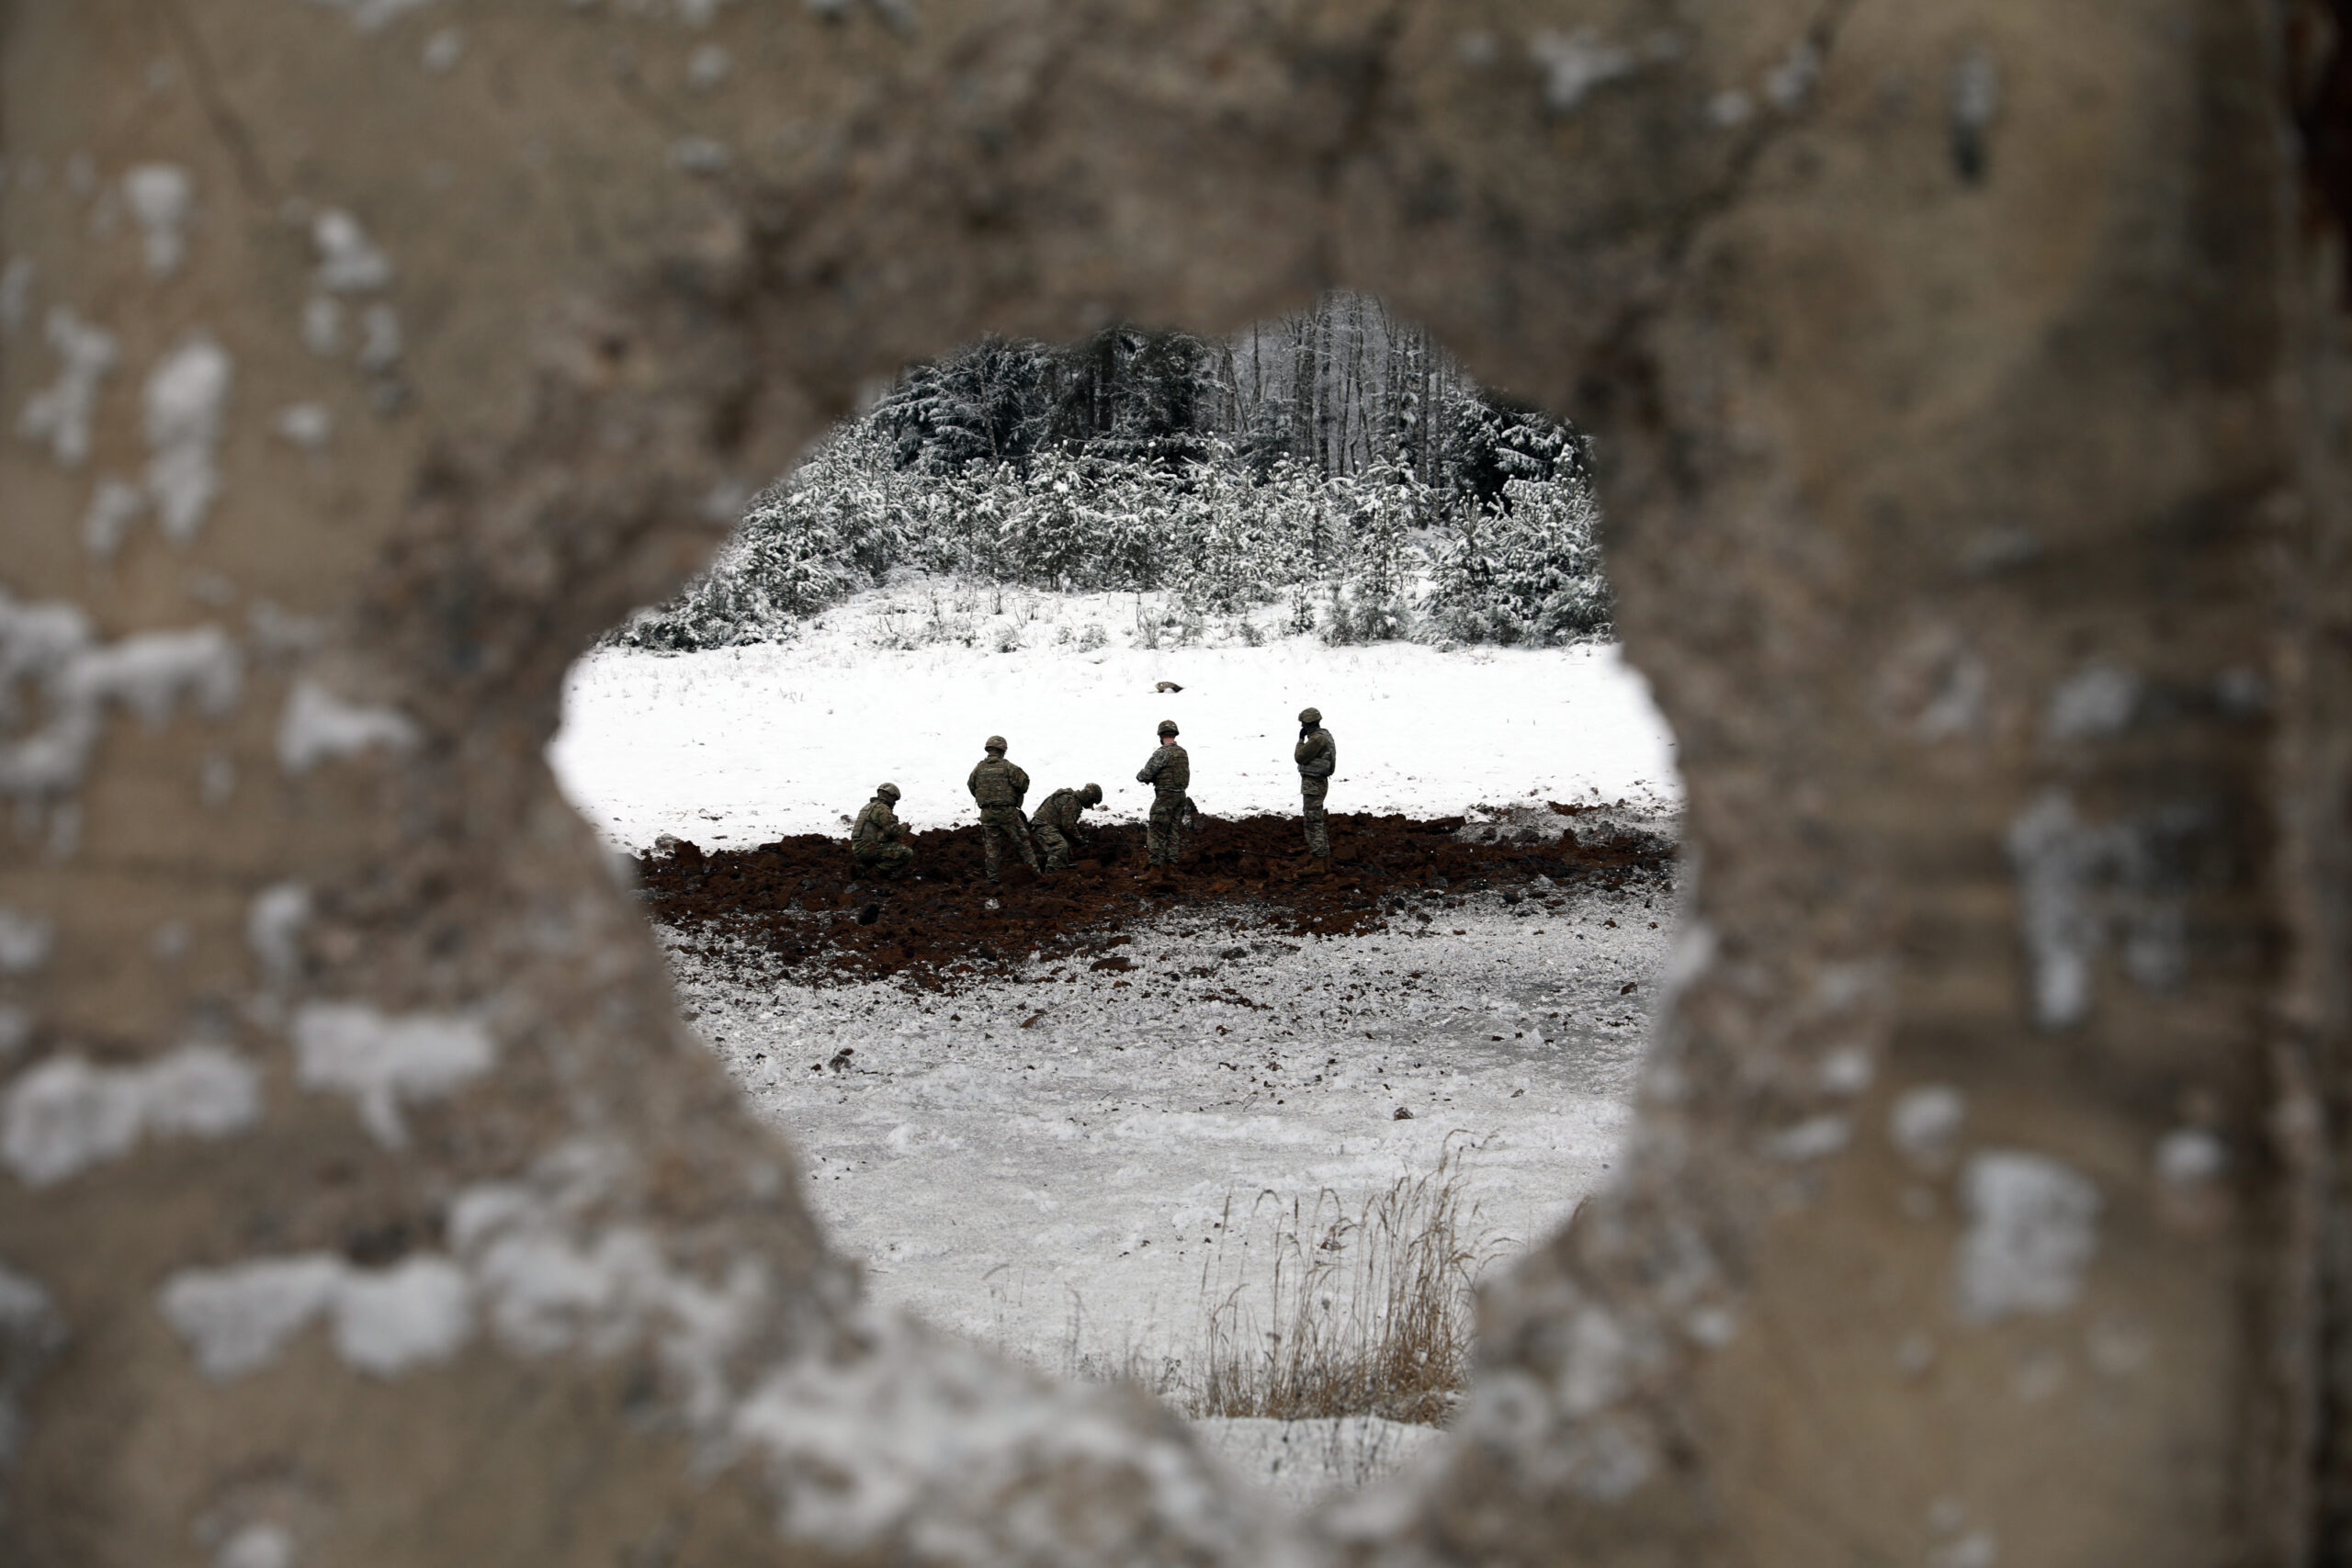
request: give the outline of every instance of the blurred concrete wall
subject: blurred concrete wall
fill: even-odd
[[[2352,84],[2318,1],[1230,0],[6,0],[0,21],[0,1560],[47,1565],[921,1562],[2288,1563],[2352,1561],[2352,1246],[2345,1209],[2352,625],[2341,222]],[[680,1024],[637,911],[540,763],[564,667],[595,632],[695,568],[751,490],[896,367],[989,330],[1068,338],[1117,317],[1215,332],[1340,284],[1429,321],[1481,377],[1589,423],[1602,437],[1623,631],[1682,739],[1696,902],[1625,1182],[1488,1294],[1479,1385],[1439,1464],[1313,1521],[1264,1518],[1141,1398],[1056,1387],[873,1313],[800,1204],[796,1168]]]

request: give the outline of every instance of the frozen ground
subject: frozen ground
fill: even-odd
[[[976,614],[1001,598],[1004,615],[966,622],[972,642],[944,636],[919,647],[926,604],[916,590],[877,590],[833,610],[796,642],[678,655],[603,650],[580,661],[567,682],[564,726],[548,753],[568,795],[618,843],[641,849],[666,831],[710,847],[744,847],[795,833],[840,831],[884,778],[902,786],[901,818],[922,829],[971,820],[964,782],[989,733],[1003,732],[1038,791],[1098,781],[1112,818],[1140,819],[1149,793],[1133,782],[1163,716],[1178,720],[1193,763],[1193,797],[1216,816],[1296,810],[1295,713],[1317,705],[1339,740],[1342,766],[1330,793],[1331,810],[1441,816],[1533,799],[1619,801],[1667,811],[1679,805],[1670,732],[1615,647],[1441,651],[1414,643],[1330,649],[1308,636],[1154,649],[1137,645],[1129,597],[973,594]]]
[[[1132,972],[1095,973],[1080,963],[1031,966],[1020,981],[944,997],[881,984],[815,990],[760,981],[747,958],[729,963],[673,952],[682,1002],[753,1102],[801,1151],[814,1208],[846,1248],[867,1260],[875,1297],[1056,1371],[1122,1371],[1180,1386],[1214,1294],[1264,1272],[1235,1249],[1265,1243],[1257,1206],[1329,1197],[1351,1212],[1399,1177],[1430,1172],[1451,1143],[1487,1237],[1509,1251],[1556,1228],[1611,1168],[1645,1033],[1647,1003],[1673,933],[1668,890],[1628,887],[1545,907],[1474,898],[1422,927],[1351,937],[1273,941],[1230,928],[1230,908],[1175,913],[1136,934]],[[1412,1445],[1330,1433],[1272,1448],[1247,1424],[1217,1438],[1247,1469],[1288,1494],[1384,1472]]]
[[[865,1259],[876,1297],[1057,1372],[1125,1371],[1173,1385],[1200,1344],[1210,1292],[1251,1278],[1264,1206],[1329,1196],[1350,1209],[1454,1150],[1488,1237],[1521,1247],[1557,1226],[1609,1173],[1626,1121],[1655,983],[1675,934],[1671,886],[1631,882],[1517,903],[1461,888],[1423,908],[1435,921],[1347,937],[1274,939],[1230,906],[1183,906],[1132,931],[1132,971],[1030,964],[1017,981],[944,996],[880,984],[809,990],[763,973],[758,954],[671,952],[681,1003],[752,1101],[801,1152],[813,1206],[845,1249]],[[792,646],[684,656],[599,654],[574,673],[555,759],[570,792],[619,841],[642,845],[662,832],[741,846],[788,832],[828,831],[886,774],[907,787],[906,815],[931,825],[962,818],[961,781],[985,732],[1001,728],[1039,783],[1127,780],[1162,712],[1178,716],[1195,760],[1195,796],[1211,811],[1289,808],[1291,715],[1310,701],[1329,714],[1346,763],[1333,805],[1433,817],[1529,798],[1627,798],[1635,815],[1676,801],[1670,743],[1640,683],[1610,649],[1442,654],[1418,646],[1329,650],[1308,641],[1177,650],[1046,648],[1006,654],[949,643],[909,651],[860,648],[854,623]],[[1300,1501],[1387,1473],[1427,1438],[1390,1424],[1221,1422],[1203,1432],[1243,1472]]]

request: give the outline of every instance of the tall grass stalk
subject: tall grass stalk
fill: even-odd
[[[1202,1290],[1208,1307],[1204,1344],[1187,1362],[1182,1402],[1191,1416],[1296,1419],[1369,1415],[1406,1423],[1441,1425],[1466,1383],[1473,1319],[1472,1293],[1477,1276],[1505,1244],[1484,1230],[1476,1205],[1466,1202],[1459,1150],[1450,1146],[1432,1172],[1401,1179],[1352,1211],[1328,1187],[1309,1200],[1262,1195],[1237,1226],[1231,1199],[1227,1201],[1221,1266],[1204,1266]]]

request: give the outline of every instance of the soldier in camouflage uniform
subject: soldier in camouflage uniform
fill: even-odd
[[[980,809],[982,840],[986,874],[991,884],[1000,880],[1002,842],[1009,841],[1032,872],[1038,871],[1038,862],[1020,806],[1031,784],[1026,772],[1006,761],[1007,741],[1001,736],[990,736],[985,743],[987,757],[973,769],[967,784]]]
[[[1172,720],[1163,720],[1157,728],[1161,743],[1136,775],[1137,782],[1151,784],[1156,792],[1148,821],[1148,837],[1150,869],[1146,875],[1156,878],[1175,867],[1181,852],[1182,816],[1190,777],[1188,754],[1177,741],[1179,728]]]
[[[1293,756],[1300,775],[1306,841],[1317,873],[1329,873],[1331,854],[1327,828],[1325,804],[1329,780],[1336,769],[1336,743],[1329,731],[1322,728],[1319,710],[1310,706],[1299,714],[1300,736]]]
[[[902,841],[908,831],[896,817],[894,807],[902,794],[895,784],[884,783],[856,819],[851,837],[854,863],[860,873],[895,881],[908,872],[915,856],[912,848]]]
[[[1046,871],[1066,870],[1073,862],[1074,842],[1082,810],[1101,803],[1103,795],[1099,785],[1089,783],[1081,790],[1061,789],[1049,795],[1031,817],[1031,830],[1037,847],[1044,854]]]

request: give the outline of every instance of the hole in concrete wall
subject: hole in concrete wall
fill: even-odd
[[[634,614],[573,670],[552,759],[571,797],[635,863],[685,1011],[748,1097],[803,1153],[813,1204],[888,1303],[1050,1371],[1136,1380],[1193,1417],[1234,1458],[1299,1499],[1391,1470],[1449,1416],[1466,1372],[1469,1283],[1560,1224],[1612,1165],[1675,919],[1678,782],[1668,728],[1612,642],[1590,444],[1576,428],[1480,387],[1427,334],[1367,297],[1342,294],[1223,340],[1114,326],[1074,345],[988,339],[907,372],[755,499],[710,570],[670,602]],[[1024,773],[1037,869],[977,823],[972,771],[992,732]],[[1146,765],[1172,719],[1191,768],[1176,872],[1153,870]],[[1310,705],[1337,741],[1325,844],[1305,832],[1298,760]],[[898,829],[863,863],[849,841],[886,780]]]

